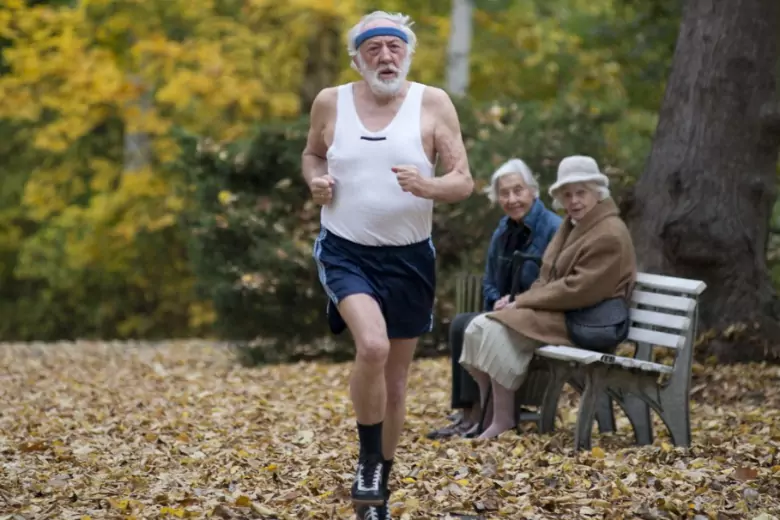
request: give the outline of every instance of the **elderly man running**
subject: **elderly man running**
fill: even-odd
[[[314,245],[314,256],[328,301],[327,313],[330,329],[335,335],[348,328],[356,345],[356,357],[350,380],[350,393],[356,416],[360,452],[351,495],[361,518],[387,518],[388,478],[404,421],[407,376],[419,336],[432,329],[435,282],[435,251],[431,238],[433,201],[452,203],[467,199],[474,189],[456,111],[445,91],[406,80],[417,41],[408,16],[377,11],[363,17],[348,33],[348,48],[353,67],[363,76],[361,81],[323,89],[313,102],[307,144],[302,157],[303,174],[316,203],[322,205],[320,233]],[[444,173],[438,177],[434,173],[437,156]]]

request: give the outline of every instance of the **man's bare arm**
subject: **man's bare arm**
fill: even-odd
[[[314,178],[327,174],[327,162],[326,158],[327,148],[323,133],[331,113],[333,104],[336,99],[334,89],[326,88],[317,95],[312,105],[310,113],[310,124],[305,148],[302,155],[302,171],[305,181],[309,186]]]
[[[448,94],[440,89],[431,89],[434,95],[436,115],[436,122],[434,137],[434,146],[445,173],[440,177],[434,178],[430,180],[428,198],[441,202],[452,203],[461,201],[469,197],[473,190],[474,183],[471,175],[464,143],[462,139],[460,126],[457,112]]]

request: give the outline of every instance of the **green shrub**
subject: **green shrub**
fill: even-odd
[[[270,362],[325,355],[339,359],[351,356],[347,341],[320,341],[329,335],[324,317],[326,297],[319,284],[311,250],[319,227],[319,207],[312,204],[300,171],[300,156],[304,147],[308,120],[301,120],[264,125],[243,142],[218,144],[182,134],[181,140],[184,150],[179,165],[188,175],[194,191],[194,204],[185,222],[190,230],[190,252],[201,295],[212,300],[217,314],[216,333],[223,338],[249,347],[248,357],[255,361]],[[457,105],[477,191],[466,202],[436,205],[433,238],[437,249],[438,279],[435,331],[423,340],[422,354],[441,349],[454,311],[454,274],[462,270],[481,271],[489,238],[502,212],[491,206],[482,192],[495,168],[511,157],[523,158],[540,178],[544,201],[549,203],[545,190],[554,178],[558,162],[566,155],[587,154],[596,157],[603,166],[609,164],[604,128],[616,119],[617,114],[594,115],[588,106],[553,105],[549,107],[536,103],[471,106],[466,101]]]

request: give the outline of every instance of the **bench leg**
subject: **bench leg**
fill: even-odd
[[[540,422],[541,418],[541,414],[539,411],[535,412],[527,409],[522,404],[524,396],[520,394],[521,388],[515,395],[515,409],[516,429],[517,433],[521,433],[522,431],[521,427],[523,423],[531,422],[537,425],[537,431],[541,431],[541,426]]]
[[[617,428],[616,427],[611,398],[606,391],[602,391],[597,398],[596,421],[597,421],[600,433],[608,433],[615,432]]]
[[[682,395],[670,392],[668,388],[662,395],[663,409],[660,415],[668,430],[675,446],[682,447],[689,447],[691,443],[690,412],[688,397],[687,393]]]
[[[548,365],[549,375],[548,381],[540,409],[539,433],[550,433],[554,431],[559,399],[562,391],[563,387],[570,378],[571,369],[561,363],[551,361]]]
[[[607,372],[605,383],[626,413],[635,430],[635,436],[639,444],[648,444],[652,442],[652,426],[649,409],[654,410],[662,420],[676,446],[689,447],[691,442],[690,413],[690,405],[686,386],[687,382],[684,378],[680,378],[664,387],[658,385],[657,376],[616,369]]]
[[[613,401],[611,397],[607,392],[603,392],[598,398],[596,413],[596,419],[600,433],[610,433],[617,431],[613,409]],[[570,383],[581,395],[584,391],[584,379],[582,371],[574,371],[570,379]]]
[[[643,400],[636,396],[628,394],[624,394],[616,400],[628,418],[634,431],[635,439],[637,445],[648,445],[653,443],[652,419],[649,406]]]
[[[517,424],[516,429],[518,433],[522,433],[521,425],[525,423],[531,422],[535,424],[537,428],[537,432],[541,432],[541,413],[542,403],[549,379],[549,373],[545,364],[534,360],[531,364],[525,381],[515,393],[515,416]],[[538,408],[534,411],[527,408],[528,406]]]
[[[595,417],[600,396],[605,393],[605,378],[607,367],[599,366],[594,367],[584,367],[584,390],[581,396],[575,433],[574,445],[575,451],[591,449],[591,437],[593,424]]]

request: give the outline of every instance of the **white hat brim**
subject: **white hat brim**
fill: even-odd
[[[577,173],[569,175],[565,178],[551,185],[548,191],[549,195],[552,197],[555,192],[564,186],[569,184],[594,182],[603,186],[608,187],[609,183],[609,178],[603,174],[599,173]]]

